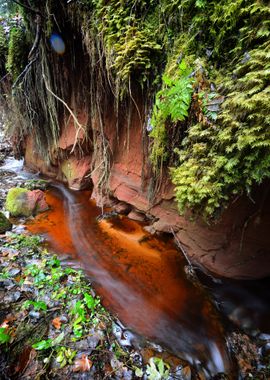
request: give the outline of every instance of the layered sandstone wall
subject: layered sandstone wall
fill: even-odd
[[[203,219],[192,220],[179,215],[174,196],[173,186],[165,175],[159,191],[154,201],[150,201],[148,196],[151,179],[151,170],[145,147],[147,143],[144,130],[137,112],[133,110],[129,127],[123,123],[119,131],[115,128],[116,122],[113,110],[108,110],[104,122],[105,129],[104,134],[109,143],[110,159],[109,193],[102,200],[105,204],[115,207],[118,211],[128,213],[130,217],[139,220],[148,220],[147,229],[152,232],[174,232],[181,245],[192,261],[218,275],[234,278],[260,278],[270,274],[270,205],[270,197],[267,184],[258,187],[252,199],[247,197],[241,196],[226,210],[219,221],[208,225]],[[38,171],[47,176],[66,182],[70,188],[78,190],[88,188],[93,188],[92,195],[100,205],[101,201],[98,183],[103,171],[98,169],[99,165],[96,161],[94,171],[92,165],[94,157],[91,138],[86,138],[83,130],[78,131],[70,119],[63,129],[57,148],[51,153],[55,158],[47,165],[36,151],[31,137],[27,137],[25,149],[25,163],[28,168]],[[78,114],[79,123],[85,124],[88,116],[82,112]]]

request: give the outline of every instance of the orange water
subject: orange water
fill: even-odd
[[[27,228],[33,233],[41,233],[45,235],[52,248],[59,253],[67,254],[82,263],[85,269],[92,279],[99,294],[103,300],[103,304],[119,316],[120,320],[127,326],[142,335],[152,339],[161,344],[175,354],[186,359],[193,364],[200,363],[212,373],[228,371],[230,363],[223,336],[223,330],[217,314],[208,297],[201,288],[193,285],[186,277],[184,270],[184,260],[181,254],[170,240],[164,240],[148,235],[141,225],[124,217],[108,220],[97,221],[97,216],[101,214],[101,210],[89,199],[90,194],[86,192],[73,192],[60,185],[57,185],[46,193],[47,201],[51,208],[49,212],[38,215],[35,219]]]

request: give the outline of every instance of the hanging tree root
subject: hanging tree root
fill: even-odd
[[[36,20],[35,18],[36,26],[36,33],[34,42],[28,56],[29,63],[26,66],[22,72],[17,78],[12,87],[14,90],[17,86],[24,78],[32,66],[37,60],[38,56],[38,50],[41,38],[42,26],[42,18],[40,14],[41,13],[36,12],[31,8],[28,7],[26,8],[31,10],[31,11],[36,13]]]
[[[48,92],[52,95],[59,101],[63,104],[73,118],[74,122],[77,126],[78,127],[76,131],[75,140],[72,148],[70,153],[72,154],[74,151],[77,144],[78,138],[80,131],[84,130],[85,132],[86,128],[84,125],[80,124],[76,116],[66,102],[58,96],[50,89],[46,78],[44,73],[43,72],[42,76],[44,80],[45,86]]]

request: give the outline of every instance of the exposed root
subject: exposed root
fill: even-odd
[[[59,101],[63,104],[68,111],[69,112],[78,128],[77,128],[76,132],[75,139],[73,146],[70,153],[72,154],[74,151],[77,144],[78,140],[79,133],[83,130],[84,131],[86,130],[86,126],[79,123],[79,122],[76,116],[66,102],[58,96],[50,89],[44,73],[43,72],[42,76],[44,80],[45,86],[47,90],[48,91]]]

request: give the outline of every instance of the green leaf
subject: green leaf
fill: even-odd
[[[28,300],[24,302],[22,306],[23,309],[28,309],[31,305],[35,308],[33,309],[37,311],[41,310],[45,311],[47,310],[47,306],[45,302],[41,301],[34,301]]]
[[[9,337],[11,336],[5,333],[6,329],[4,328],[0,328],[0,344],[8,343],[9,342],[11,337]]]
[[[32,345],[33,348],[37,350],[44,350],[48,349],[52,347],[52,339],[47,339],[49,340],[43,340]]]
[[[93,297],[93,296],[87,293],[84,293],[84,299],[86,304],[89,309],[93,310],[95,308],[96,302],[96,301]]]

